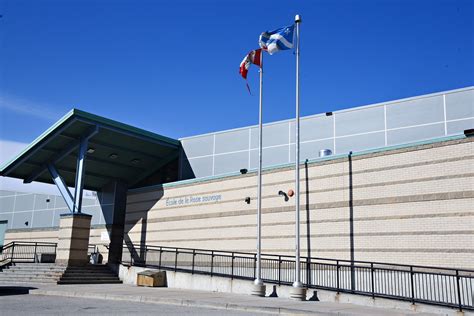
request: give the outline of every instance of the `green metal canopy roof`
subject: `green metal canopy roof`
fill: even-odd
[[[48,183],[54,183],[47,167],[48,164],[54,164],[56,168],[68,186],[75,186],[76,159],[81,138],[88,138],[88,149],[85,161],[85,168],[84,189],[98,190],[112,180],[119,180],[131,187],[155,173],[168,163],[178,158],[180,145],[179,141],[79,110],[73,109],[30,144],[29,146],[13,159],[0,167],[0,175],[22,179],[27,183],[33,181]]]

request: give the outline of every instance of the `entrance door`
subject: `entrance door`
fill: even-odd
[[[7,228],[7,221],[0,221],[0,246],[1,248],[4,244],[4,240],[5,232]]]

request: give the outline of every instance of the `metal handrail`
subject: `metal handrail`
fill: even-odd
[[[13,241],[1,247],[0,258],[0,268],[7,266],[14,263],[35,263],[40,261],[39,257],[45,254],[56,256],[56,252],[57,244],[49,242],[33,242]]]
[[[460,310],[474,310],[474,270],[427,266],[337,259],[313,257],[301,257],[301,279],[308,288],[323,289],[333,291],[379,297],[458,308]],[[253,280],[256,267],[255,254],[251,253],[188,248],[129,244],[124,247],[122,263],[131,265],[155,267],[166,270],[185,272],[195,274],[205,274],[240,279]],[[262,254],[262,278],[265,282],[282,285],[291,285],[294,278],[295,260],[293,256],[269,254]]]
[[[455,269],[447,267],[432,266],[410,265],[406,264],[390,263],[374,261],[361,261],[359,260],[353,261],[345,259],[337,259],[317,257],[307,257],[301,256],[301,261],[306,261],[309,259],[312,261],[316,260],[348,263],[349,265],[353,263],[363,264],[367,264],[369,266],[373,264],[390,266],[405,267],[409,270],[411,267],[416,268],[427,269],[446,270],[453,271],[458,270],[460,271],[474,273],[474,269]],[[256,254],[252,253],[244,252],[233,251],[233,252],[221,250],[214,250],[199,248],[173,247],[166,246],[146,245],[146,248],[150,250],[153,249],[164,249],[162,250],[171,249],[174,253],[175,249],[189,251],[189,252],[198,251],[207,252],[212,253],[213,252],[218,254],[221,253],[232,257],[232,253],[236,255],[246,255],[252,257]],[[262,254],[262,256],[272,258],[286,258],[289,260],[293,260],[294,256],[289,255],[267,254]],[[133,244],[139,249],[143,246]]]

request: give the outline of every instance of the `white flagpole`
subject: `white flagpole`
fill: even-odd
[[[300,162],[300,109],[299,82],[299,57],[300,53],[299,46],[299,26],[301,22],[301,18],[300,15],[295,15],[295,36],[296,46],[295,50],[296,58],[296,125],[296,134],[295,171],[295,192],[296,207],[295,214],[295,237],[296,241],[295,254],[295,280],[292,287],[298,288],[302,288],[300,266],[300,170],[299,166]]]
[[[259,102],[259,154],[258,177],[257,207],[257,253],[256,270],[255,289],[253,293],[254,295],[263,296],[265,295],[265,287],[261,278],[261,216],[262,194],[262,149],[263,145],[262,140],[262,132],[263,128],[262,117],[263,84],[263,49],[260,55],[260,72],[259,79],[260,83]]]

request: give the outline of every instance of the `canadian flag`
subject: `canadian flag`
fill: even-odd
[[[260,67],[261,67],[261,57],[262,49],[257,49],[248,53],[242,61],[240,65],[240,69],[239,71],[241,75],[244,79],[247,79],[247,74],[251,64],[254,64]]]

